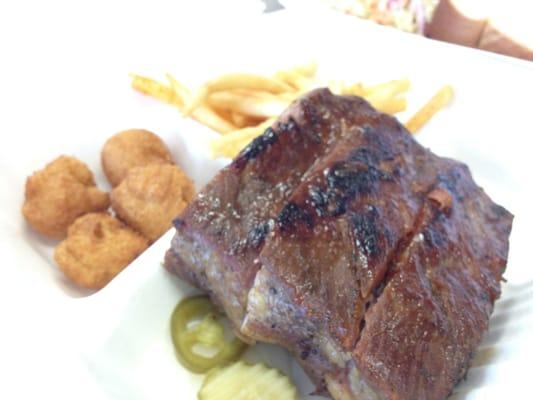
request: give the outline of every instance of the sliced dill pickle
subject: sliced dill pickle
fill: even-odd
[[[239,361],[228,366],[214,369],[207,375],[199,392],[198,397],[199,400],[297,400],[298,396],[296,388],[289,378],[276,369],[267,367],[263,364],[256,364],[252,365]]]

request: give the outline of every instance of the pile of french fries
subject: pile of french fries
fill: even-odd
[[[407,109],[406,93],[411,85],[408,79],[395,80],[370,86],[361,83],[347,84],[342,81],[319,82],[316,77],[316,63],[309,64],[279,71],[272,76],[238,73],[226,74],[207,82],[195,91],[190,89],[171,75],[167,73],[165,83],[139,75],[132,75],[132,87],[142,93],[176,106],[184,116],[189,116],[219,133],[220,137],[210,143],[211,150],[214,157],[234,157],[253,139],[265,131],[287,107],[297,98],[311,89],[322,86],[327,86],[336,94],[362,96],[378,110],[392,115]],[[454,95],[450,86],[445,86],[434,95],[405,125],[410,132],[415,133],[437,112],[448,104]]]

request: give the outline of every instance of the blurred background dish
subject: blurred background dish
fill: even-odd
[[[420,34],[431,38],[533,61],[533,25],[529,22],[533,13],[533,3],[521,0],[500,1],[496,0],[313,0],[280,0],[285,8],[297,8],[302,11],[319,7],[327,8],[409,32]],[[276,0],[265,0],[271,9]]]

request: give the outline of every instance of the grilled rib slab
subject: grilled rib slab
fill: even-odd
[[[492,201],[474,182],[466,166],[454,160],[439,157],[419,145],[395,119],[374,110],[360,98],[334,96],[327,90],[316,90],[291,107],[269,131],[249,145],[228,167],[220,172],[176,222],[177,232],[166,258],[166,267],[209,293],[227,313],[239,334],[246,338],[280,344],[292,352],[317,385],[317,391],[340,399],[444,399],[463,376],[487,326],[506,264],[512,215]]]

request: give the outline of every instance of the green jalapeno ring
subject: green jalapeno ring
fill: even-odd
[[[213,305],[206,296],[195,296],[183,300],[177,305],[172,314],[171,321],[171,336],[178,359],[186,368],[195,373],[204,373],[215,367],[237,360],[248,346],[236,337],[230,340],[224,339],[224,327],[218,320],[218,315]],[[195,345],[204,345],[218,350],[215,355],[211,357],[204,356],[194,351]],[[194,327],[190,327],[190,322],[200,320]]]

